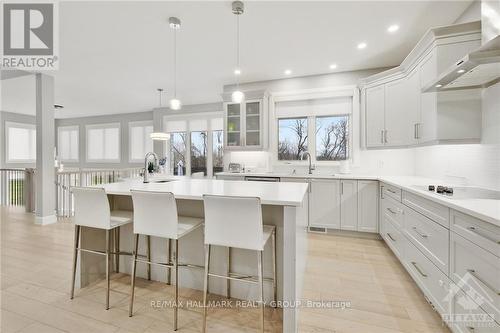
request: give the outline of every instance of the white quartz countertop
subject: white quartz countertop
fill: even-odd
[[[103,187],[107,194],[118,195],[131,195],[130,190],[137,190],[161,192],[172,192],[176,199],[202,200],[204,194],[213,195],[240,196],[259,197],[262,204],[270,205],[293,206],[301,206],[308,188],[308,184],[296,183],[261,183],[241,181],[231,181],[208,179],[197,179],[181,177],[167,176],[163,179],[167,182],[157,182],[143,183],[141,179],[126,179],[120,182],[98,185],[97,187]]]
[[[216,175],[227,176],[242,177],[246,176],[265,177],[296,178],[337,179],[378,180],[392,185],[421,196],[438,203],[495,225],[500,227],[500,200],[486,199],[455,199],[431,192],[415,188],[414,185],[421,185],[425,186],[432,185],[456,186],[458,184],[454,184],[441,180],[415,176],[387,176],[359,174],[336,174],[328,175],[314,174],[310,175],[306,174],[277,173],[273,172],[267,173],[237,173],[223,172]]]
[[[382,176],[378,179],[383,182],[400,188],[404,190],[421,196],[425,198],[448,207],[490,223],[500,227],[500,200],[488,199],[469,199],[471,198],[462,199],[450,198],[443,195],[428,191],[418,189],[413,186],[418,185],[436,185],[453,186],[457,185],[444,182],[442,180],[411,176]]]
[[[290,178],[296,178],[319,179],[348,179],[371,180],[378,180],[378,176],[362,174],[323,174],[317,173],[309,174],[299,173],[273,172],[254,172],[238,173],[224,172],[220,172],[216,174],[216,176],[249,177],[267,177]]]

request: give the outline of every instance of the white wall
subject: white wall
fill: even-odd
[[[474,184],[486,187],[500,189],[500,82],[484,90],[483,89],[482,110],[483,123],[482,130],[482,138],[480,144],[461,145],[450,145],[434,146],[415,148],[415,156],[416,166],[415,171],[416,175],[435,178],[440,178],[446,180],[463,182],[469,184]]]
[[[387,70],[387,68],[374,69],[348,72],[344,72],[321,75],[240,84],[241,89],[246,91],[265,89],[271,93],[275,92],[294,91],[307,89],[356,85],[360,79],[364,78],[382,71]],[[358,148],[359,152],[356,156],[355,163],[351,168],[352,172],[360,174],[364,173],[382,175],[387,174],[400,175],[415,174],[414,151],[409,149],[369,150]],[[230,162],[242,163],[247,168],[263,171],[291,172],[294,168],[299,172],[307,169],[306,163],[289,165],[277,164],[273,164],[272,154],[276,153],[270,150],[263,152],[231,152],[225,155],[225,166]],[[339,165],[317,166],[317,172],[328,174],[339,172]],[[224,92],[230,92],[234,89],[234,85],[229,85],[224,87]],[[269,140],[273,140],[272,136]]]
[[[454,23],[456,24],[469,22],[481,20],[481,0],[475,0],[457,19]]]

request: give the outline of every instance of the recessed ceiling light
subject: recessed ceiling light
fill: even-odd
[[[457,71],[457,73],[461,73],[460,74],[465,72],[465,70],[463,69],[461,69]]]
[[[238,68],[237,67],[234,71],[235,76],[236,75],[240,75],[241,74],[241,70]]]
[[[332,70],[337,68],[337,64],[332,64],[328,67],[331,69],[332,69]]]
[[[440,84],[435,85],[436,88],[439,88],[443,86]]]
[[[358,44],[357,47],[359,49],[365,49],[367,46],[368,45],[364,42],[362,42]]]
[[[289,75],[292,74],[292,71],[289,69],[285,70],[284,73],[285,75]]]
[[[394,25],[389,26],[387,29],[387,30],[389,33],[393,33],[399,30],[399,25],[394,24]]]

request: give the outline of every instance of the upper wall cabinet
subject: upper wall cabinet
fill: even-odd
[[[466,143],[479,141],[481,134],[481,90],[463,90],[459,91],[422,93],[422,88],[437,78],[440,73],[466,54],[480,46],[480,21],[430,30],[407,57],[400,66],[364,79],[361,83],[362,95],[362,109],[364,113],[365,143],[368,148],[393,147],[400,147],[424,144],[458,142]]]
[[[268,96],[263,92],[245,92],[246,99],[240,103],[235,103],[228,101],[224,101],[224,120],[225,142],[225,149],[230,150],[259,150],[267,148],[267,112]],[[230,96],[223,95],[224,99],[230,99]]]

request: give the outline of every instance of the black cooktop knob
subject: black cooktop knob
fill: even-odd
[[[433,185],[429,185],[428,188],[429,191],[434,191],[435,190],[435,186]]]
[[[445,187],[443,186],[437,186],[437,188],[436,192],[439,193],[444,193],[445,189]]]

